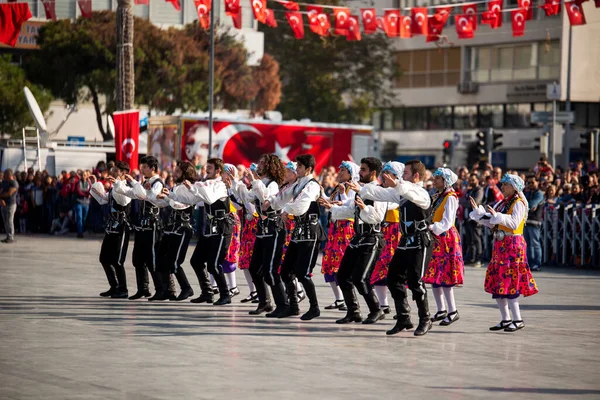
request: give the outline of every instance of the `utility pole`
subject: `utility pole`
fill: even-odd
[[[116,96],[116,109],[119,111],[134,109],[135,83],[133,46],[134,24],[132,9],[132,0],[118,0],[116,22],[117,52]]]
[[[214,29],[215,31],[214,10],[214,1],[210,0],[212,1],[210,12],[210,47],[209,70],[209,118],[208,122],[209,138],[208,156],[209,160],[212,156],[213,143],[213,110],[214,106],[213,102],[214,98],[214,66],[215,50],[214,48],[215,44]]]

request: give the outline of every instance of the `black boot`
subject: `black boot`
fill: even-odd
[[[109,290],[100,293],[99,296],[104,297],[111,297],[116,291],[112,286]]]
[[[162,301],[170,299],[168,298],[170,297],[168,292],[164,291],[158,291],[155,293],[156,294],[147,300],[150,301]]]
[[[385,318],[385,314],[380,308],[379,302],[377,296],[372,288],[364,297],[370,311],[368,317],[361,323],[366,324],[371,324],[375,323],[380,320]]]
[[[431,318],[430,320],[429,316],[425,318],[420,318],[420,321],[418,326],[414,333],[415,336],[422,336],[424,335],[431,329],[432,325]]]
[[[265,312],[269,312],[273,311],[273,308],[270,302],[266,303],[259,303],[257,309],[249,312],[249,315],[259,315]]]
[[[296,295],[296,287],[293,281],[285,284],[285,286],[289,305],[284,308],[278,318],[283,318],[291,316],[297,316],[300,312],[298,304],[298,298]]]
[[[128,292],[127,282],[125,269],[123,265],[120,265],[115,267],[115,271],[118,283],[117,292],[119,293]]]
[[[182,301],[187,299],[188,298],[193,296],[194,294],[193,288],[189,287],[181,290],[181,292],[178,297],[177,295],[176,301]]]
[[[207,303],[211,304],[214,300],[213,296],[212,291],[208,292],[203,291],[199,297],[191,300],[191,303]]]
[[[405,329],[408,330],[412,329],[414,326],[410,320],[410,318],[398,318],[396,323],[394,327],[390,330],[386,331],[386,335],[394,335],[400,332]]]
[[[309,310],[303,315],[301,316],[301,320],[308,321],[320,316],[320,310],[317,297],[316,290],[314,283],[311,278],[304,278],[301,282],[305,292],[309,300],[310,306]]]
[[[338,324],[347,324],[353,322],[359,323],[363,321],[360,311],[356,310],[358,311],[348,311],[345,317],[341,319],[334,321]]]
[[[415,336],[422,336],[426,334],[432,327],[432,323],[429,312],[428,300],[425,292],[423,295],[415,299],[418,308],[418,312],[420,321],[418,326],[414,333]]]
[[[150,297],[151,295],[151,294],[147,289],[141,291],[139,290],[133,295],[129,297],[129,300],[135,300],[139,299],[143,297]]]
[[[227,284],[224,273],[221,271],[218,275],[214,276],[215,280],[217,283],[219,289],[220,297],[213,305],[220,305],[231,304],[231,296]]]
[[[137,288],[137,292],[133,295],[129,297],[129,300],[135,300],[139,299],[143,297],[150,297],[151,294],[148,288],[149,286],[149,281],[148,270],[143,266],[136,266],[135,269]]]
[[[274,311],[270,313],[266,314],[266,317],[271,318],[278,318],[282,317],[288,307],[289,307],[284,285],[281,281],[280,281],[271,287],[274,301],[275,301],[276,307]]]
[[[396,298],[395,297],[394,301],[397,313],[397,321],[394,327],[390,330],[386,331],[386,335],[393,335],[398,333],[405,329],[408,330],[414,327],[410,319],[410,307],[408,301],[406,297]]]

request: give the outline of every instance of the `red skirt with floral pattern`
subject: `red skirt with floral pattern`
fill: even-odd
[[[244,226],[241,234],[240,245],[240,253],[238,265],[239,269],[248,269],[250,265],[251,257],[252,259],[253,250],[256,238],[258,217],[254,217],[253,219],[244,221]]]
[[[328,239],[324,251],[322,259],[322,268],[321,272],[325,275],[332,276],[337,273],[344,253],[351,240],[354,235],[353,221],[345,220],[339,220],[330,222],[328,233]]]
[[[423,278],[423,282],[437,286],[450,287],[463,284],[464,276],[464,264],[460,236],[456,228],[453,225],[450,229],[439,236],[434,236],[435,238],[432,244],[432,256]]]
[[[234,213],[235,222],[233,230],[232,237],[229,248],[228,253],[225,260],[233,264],[238,264],[240,257],[240,246],[241,248],[240,240],[241,222],[238,213]]]
[[[390,222],[383,226],[382,231],[385,243],[377,262],[370,277],[370,282],[372,285],[377,283],[384,284],[386,283],[390,262],[394,255],[399,243],[401,235],[399,231],[399,223],[395,222]]]

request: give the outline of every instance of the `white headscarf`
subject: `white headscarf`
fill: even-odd
[[[297,162],[290,161],[286,164],[285,168],[291,171],[295,174],[297,174]]]
[[[343,168],[347,169],[351,176],[351,181],[355,182],[359,182],[360,178],[359,174],[360,168],[356,163],[349,161],[343,161],[339,167],[340,169]]]
[[[519,196],[524,203],[526,209],[525,220],[527,220],[527,216],[529,208],[528,202],[523,192],[525,184],[522,178],[515,174],[511,174],[505,173],[499,183],[507,183],[513,186],[513,187],[517,192]]]
[[[229,174],[236,179],[238,178],[238,171],[236,167],[232,164],[226,163],[224,166],[225,171]]]
[[[445,187],[448,188],[452,186],[453,184],[457,182],[458,178],[458,176],[451,170],[447,168],[439,168],[431,175],[435,176],[439,176],[443,178],[445,183]]]
[[[386,163],[383,167],[382,172],[388,172],[394,175],[398,178],[401,178],[404,172],[405,168],[405,164],[399,162],[393,161],[391,161]]]

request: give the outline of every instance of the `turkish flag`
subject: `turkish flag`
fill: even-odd
[[[139,111],[135,110],[128,111],[113,112],[113,118],[115,130],[115,152],[116,160],[128,162],[132,170],[138,167],[139,136]]]
[[[401,17],[400,26],[400,37],[403,38],[411,38],[412,36],[412,18],[409,16],[403,16]]]
[[[241,13],[241,9],[240,0],[225,0],[225,12],[227,16],[229,16],[234,17],[236,14]]]
[[[346,37],[347,41],[360,41],[361,39],[360,25],[359,18],[358,16],[351,15],[349,18],[349,24],[348,33]]]
[[[43,4],[47,20],[51,20],[56,21],[57,19],[55,8],[55,0],[42,0],[42,4]]]
[[[304,36],[304,28],[302,14],[303,13],[295,11],[293,12],[285,12],[286,17],[294,33],[295,39],[302,39]]]
[[[384,19],[383,17],[378,17],[376,18],[377,28],[385,32],[386,30],[385,26]]]
[[[377,21],[376,12],[375,8],[364,8],[360,10],[363,23],[364,33],[367,34],[371,34],[376,33],[377,29]]]
[[[294,11],[299,11],[300,9],[298,3],[292,1],[278,0],[277,1],[277,2],[283,5],[287,10]]]
[[[511,11],[512,28],[514,37],[523,36],[525,31],[525,23],[528,10],[522,7],[521,9]]]
[[[434,16],[437,20],[445,25],[450,15],[451,11],[451,7],[438,7],[440,8],[436,8],[436,12]]]
[[[33,16],[32,15],[28,3],[18,3],[12,4],[4,3],[0,3],[0,43],[4,43],[12,47],[15,47],[20,33],[22,24]]]
[[[468,16],[474,31],[478,30],[477,29],[477,18],[478,20],[477,11],[477,4],[468,4],[463,6],[463,14]],[[528,1],[530,0],[525,0]]]
[[[134,4],[137,5],[149,5],[149,0],[134,0]]]
[[[194,3],[197,10],[199,21],[200,26],[205,30],[210,28],[210,16],[211,0],[194,0]]]
[[[573,1],[569,2],[564,2],[565,6],[571,26],[584,25],[586,24],[586,21],[582,6],[582,2],[578,1]]]
[[[455,15],[455,22],[457,34],[459,39],[469,39],[474,37],[474,34],[471,22],[467,15]]]
[[[329,16],[326,14],[322,13],[322,7],[307,6],[309,22],[309,26],[312,32],[318,35],[323,36],[328,36],[331,26]]]
[[[265,0],[251,0],[251,4],[253,11],[255,19],[260,22],[264,24],[266,21],[266,17],[267,1]]]
[[[388,37],[395,37],[400,36],[400,20],[401,18],[399,10],[385,10],[383,20],[383,27]]]
[[[434,15],[432,16],[428,16],[428,34],[426,42],[434,42],[439,40],[444,26],[446,21],[441,21]]]
[[[180,0],[166,0],[166,2],[170,2],[177,11],[180,11],[181,9],[181,7]]]
[[[81,13],[82,17],[85,18],[91,18],[92,16],[92,0],[77,0]]]
[[[518,0],[518,7],[522,9],[526,9],[527,11],[526,20],[532,20],[533,18],[533,8],[531,2],[533,0]]]
[[[237,14],[233,14],[231,15],[233,24],[236,29],[241,29],[242,27],[242,14],[241,9]]]
[[[411,11],[412,23],[411,30],[412,34],[416,34],[427,35],[428,31],[428,22],[427,24],[428,16],[428,12],[426,7],[421,7],[417,8],[412,8]]]
[[[543,6],[539,6],[545,11],[546,16],[550,16],[557,15],[560,11],[560,9],[561,5],[560,0],[545,0],[545,4]]]
[[[482,14],[482,23],[489,24],[492,29],[498,28],[502,26],[502,0],[491,0],[488,4],[488,10]]]
[[[275,19],[274,11],[271,9],[267,9],[265,10],[266,16],[266,25],[272,27],[277,27],[277,23]]]
[[[334,28],[335,26],[334,33],[338,35],[342,35],[346,36],[348,34],[349,24],[350,8],[345,8],[335,7],[334,10],[334,17],[335,21]]]

